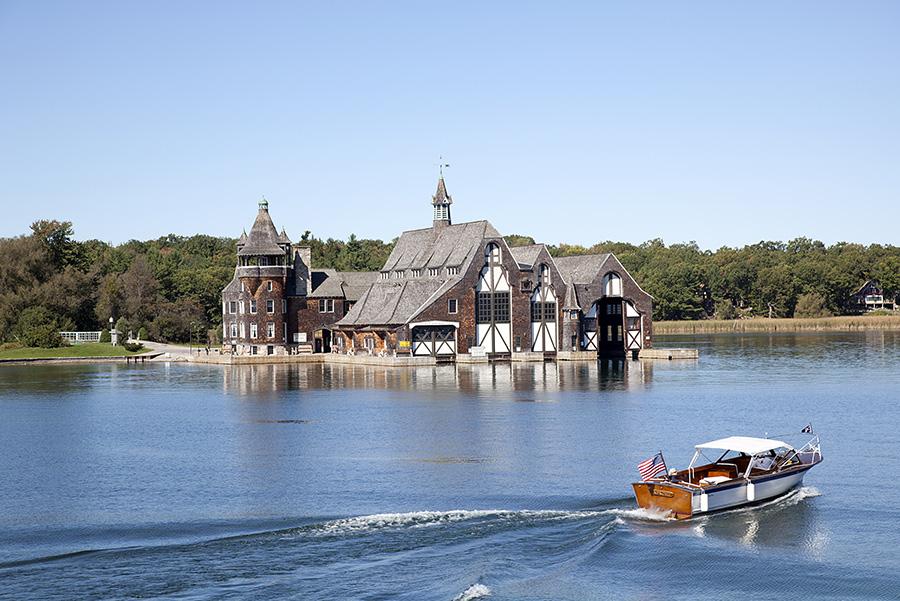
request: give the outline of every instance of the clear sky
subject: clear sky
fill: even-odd
[[[444,156],[455,221],[487,218],[503,233],[529,234],[544,242],[590,243],[608,239],[638,243],[658,236],[669,242],[695,240],[705,248],[803,236],[832,241],[900,243],[900,2],[471,2],[44,2],[0,0],[0,237],[21,234],[39,217],[72,220],[78,237],[113,241],[195,233],[236,236],[252,223],[260,196],[268,198],[274,220],[295,239],[307,228],[322,237],[394,237],[402,230],[429,225],[439,155]]]

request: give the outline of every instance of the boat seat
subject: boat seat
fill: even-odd
[[[701,486],[712,486],[733,479],[727,476],[707,476],[709,477],[702,478],[699,482]]]

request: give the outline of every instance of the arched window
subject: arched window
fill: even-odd
[[[545,264],[541,264],[539,271],[539,284],[542,286],[550,286],[550,272],[549,267]]]
[[[614,272],[610,272],[603,277],[603,290],[605,296],[622,296],[622,285],[620,276]]]
[[[501,263],[501,251],[499,245],[495,243],[489,243],[485,249],[485,260],[487,264],[492,265],[497,265]]]

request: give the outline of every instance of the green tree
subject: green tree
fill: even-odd
[[[811,292],[799,295],[794,313],[794,317],[803,318],[814,318],[831,316],[833,314],[826,308],[826,299],[822,294],[815,292]]]
[[[20,314],[15,329],[16,337],[24,346],[31,347],[53,348],[61,346],[65,343],[60,334],[59,324],[55,315],[48,309],[42,306],[35,306],[24,309]]]

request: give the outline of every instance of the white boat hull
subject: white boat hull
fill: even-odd
[[[794,472],[762,477],[751,481],[714,488],[695,494],[692,499],[692,512],[696,514],[710,512],[773,499],[778,497],[801,485],[808,468]]]

